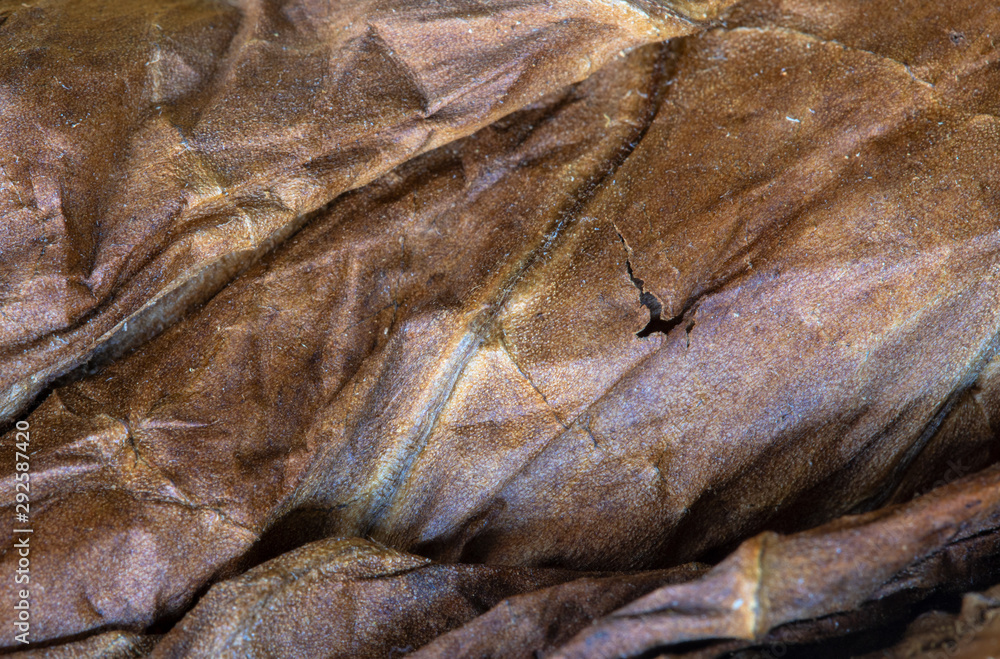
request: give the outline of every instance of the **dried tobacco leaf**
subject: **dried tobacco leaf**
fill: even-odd
[[[1000,109],[1000,70],[997,66],[997,24],[1000,7],[986,0],[966,0],[943,7],[938,3],[921,0],[895,4],[862,0],[839,0],[822,4],[800,0],[755,0],[737,5],[727,19],[728,25],[791,31],[839,43],[852,50],[869,52],[906,69],[914,79],[934,88],[940,94],[937,99],[965,112],[996,115]]]
[[[152,657],[262,656],[270,652],[282,656],[378,657],[412,653],[413,658],[520,657],[540,653],[554,657],[634,657],[654,649],[672,656],[689,656],[683,648],[695,641],[719,640],[716,645],[696,649],[691,656],[713,656],[770,639],[769,647],[789,647],[804,636],[790,622],[821,620],[854,633],[944,584],[973,583],[983,575],[974,559],[1000,549],[1000,468],[940,489],[909,504],[842,520],[785,538],[769,532],[752,539],[703,577],[698,566],[616,576],[582,575],[560,570],[502,568],[486,566],[437,564],[359,540],[330,539],[310,544],[216,586],[157,647]],[[869,607],[864,616],[842,616],[864,606]],[[498,600],[533,585],[537,590]],[[590,626],[585,624],[603,613],[608,614]]]
[[[599,565],[628,537],[631,560],[689,559],[763,528],[791,529],[822,522],[844,512],[869,508],[887,499],[913,464],[924,482],[942,479],[948,467],[917,459],[953,410],[971,395],[977,422],[965,432],[939,438],[938,451],[965,453],[967,442],[993,443],[967,470],[977,469],[996,459],[997,399],[993,364],[1000,327],[1000,194],[1000,128],[995,117],[954,109],[943,92],[917,81],[897,62],[788,30],[738,27],[714,30],[679,41],[680,59],[664,103],[641,143],[579,215],[616,231],[628,250],[629,273],[660,317],[647,341],[661,344],[638,368],[617,372],[610,389],[601,375],[584,377],[594,342],[569,337],[565,320],[576,309],[600,309],[604,290],[576,271],[580,260],[570,251],[540,279],[559,284],[512,299],[500,320],[517,363],[571,429],[554,439],[499,499],[489,523],[488,549],[465,554],[494,561],[524,554],[534,518],[559,519],[566,529],[536,561],[571,553],[574,542],[585,537]],[[601,509],[584,508],[579,501],[600,499]]]
[[[61,585],[38,594],[36,639],[59,638],[110,625],[141,628],[184,611],[194,595],[219,571],[232,570],[265,530],[275,527],[255,552],[267,554],[291,534],[337,535],[332,525],[352,525],[346,535],[366,533],[359,527],[391,498],[392,480],[380,481],[377,472],[402,467],[431,418],[424,410],[440,407],[462,364],[478,351],[493,317],[527,265],[547,246],[569,212],[638,135],[653,111],[663,64],[663,48],[654,45],[621,60],[577,87],[484,130],[456,146],[435,151],[337,203],[183,322],[95,376],[54,390],[28,418],[36,439],[32,465],[37,570]],[[506,391],[487,392],[498,412],[511,405],[507,426],[489,422],[513,453],[482,443],[476,469],[456,471],[455,478],[478,479],[493,460],[496,479],[519,466],[518,430],[559,427],[536,392],[509,361],[499,364],[513,379]],[[610,243],[622,271],[610,273],[618,282],[617,309],[631,326],[641,326],[643,311],[624,272],[624,251],[615,237]],[[14,505],[14,471],[2,481],[5,504]],[[648,351],[627,331],[618,340]],[[315,502],[318,497],[336,498],[329,507]],[[335,478],[342,484],[327,487],[321,480]]]
[[[584,26],[556,21],[562,6],[486,6],[475,22],[490,27],[523,10],[567,40],[566,49],[530,45],[486,57],[469,40],[456,42],[446,69],[432,50],[411,50],[431,80],[467,65],[514,66],[530,83],[493,80],[518,100],[499,109],[482,87],[451,99],[461,111],[440,134],[420,103],[372,109],[401,79],[371,80],[362,96],[392,136],[361,129],[362,160],[331,162],[312,183],[301,168],[338,140],[307,139],[320,125],[286,115],[205,135],[204,153],[231,161],[224,188],[262,190],[289,180],[291,198],[252,217],[275,226],[226,243],[217,220],[250,212],[226,200],[188,234],[157,234],[155,212],[137,247],[171,260],[191,236],[214,235],[196,265],[282,240],[310,209],[437,144],[480,131],[401,165],[364,187],[342,195],[284,244],[162,335],[89,377],[54,389],[27,418],[38,444],[32,459],[38,573],[54,584],[38,592],[36,639],[65,639],[111,627],[142,631],[182,616],[207,584],[227,577],[164,639],[157,652],[184,657],[209,640],[221,652],[295,645],[297,634],[276,632],[288,619],[316,620],[311,650],[378,654],[404,637],[374,632],[396,619],[420,646],[425,656],[552,654],[559,656],[713,656],[765,643],[803,644],[879,626],[928,595],[996,583],[997,470],[945,485],[997,461],[1000,374],[1000,183],[996,33],[1000,14],[986,5],[914,3],[909,15],[882,3],[839,0],[821,5],[775,1],[743,2],[722,27],[623,55],[574,88],[536,98],[590,72],[573,58],[590,49],[610,57],[620,46],[593,25],[609,27],[630,44],[663,38],[606,18],[624,5],[571,4]],[[428,592],[451,608],[392,611],[403,583],[334,584],[319,578],[314,587],[371,593],[363,622],[374,635],[346,639],[324,607],[284,578],[292,603],[271,613],[259,608],[284,565],[351,563],[330,549],[344,536],[371,537],[387,546],[374,553],[444,576]],[[475,580],[497,569],[631,571],[720,557],[740,546],[705,577],[667,587],[607,614],[658,576],[625,572],[600,577],[616,585],[602,604],[589,582],[525,582],[473,607],[453,576]],[[127,250],[115,253],[106,289],[114,301],[73,331],[85,332],[155,302],[187,264],[150,286],[156,270]],[[440,6],[431,22],[389,23],[408,44],[447,43],[462,32]],[[233,106],[213,105],[235,89],[266,90],[250,68],[206,76],[233,86],[192,104],[231,120]],[[18,407],[49,377],[102,341],[96,333],[69,346],[60,367],[27,367],[35,383],[17,391]],[[321,34],[295,34],[347,72],[360,38],[334,55]],[[123,176],[146,182],[150,204],[178,190],[131,163]],[[859,517],[837,517],[904,501],[935,487],[930,495]],[[3,477],[4,502],[13,505],[13,473]],[[216,283],[191,279],[194,293],[209,295]],[[702,3],[675,5],[702,21]],[[263,624],[258,639],[233,619]],[[296,95],[277,109],[305,113]],[[306,80],[311,59],[287,68]],[[290,160],[261,150],[283,144]],[[358,10],[391,15],[388,3]],[[348,618],[354,596],[334,608]]]
[[[358,539],[328,539],[305,546],[258,567],[233,580],[219,584],[157,645],[153,657],[204,657],[251,656],[375,658],[405,654],[462,623],[474,619],[478,623],[487,611],[517,612],[533,622],[539,617],[538,599],[568,600],[575,608],[548,622],[545,628],[533,627],[524,631],[549,634],[560,626],[579,627],[596,616],[663,584],[697,577],[698,568],[679,568],[629,577],[577,573],[561,570],[437,564]],[[500,648],[491,638],[510,638],[518,627],[510,616],[478,638],[495,654]],[[468,654],[463,647],[450,647],[441,656]],[[519,592],[542,591],[518,597]],[[331,639],[345,639],[332,645]]]
[[[653,649],[712,639],[763,640],[771,631],[797,621],[822,620],[836,614],[853,612],[870,603],[887,607],[900,607],[902,598],[918,596],[946,584],[964,585],[985,575],[977,561],[1000,551],[1000,468],[995,467],[962,482],[942,487],[908,504],[887,508],[859,516],[848,516],[812,530],[786,537],[767,532],[746,542],[701,579],[667,586],[640,598],[584,630],[551,656],[558,658],[632,656]],[[864,622],[853,620],[855,630]]]
[[[285,239],[314,210],[346,190],[361,186],[409,158],[460,137],[589,74],[624,49],[689,32],[733,0],[705,2],[559,2],[463,1],[437,6],[411,1],[353,3],[196,0],[145,3],[126,0],[10,0],[0,3],[0,213],[3,217],[0,314],[0,421],[12,419],[46,384],[101,351],[115,354],[169,324],[195,302],[205,299],[268,247]]]

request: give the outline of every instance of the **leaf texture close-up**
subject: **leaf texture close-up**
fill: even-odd
[[[975,0],[443,0],[0,0],[0,623],[0,651],[26,657],[860,657],[989,657],[1000,651],[1000,4]]]

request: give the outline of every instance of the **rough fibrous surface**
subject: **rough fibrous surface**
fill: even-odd
[[[0,3],[4,56],[0,70],[4,82],[0,211],[7,219],[0,241],[5,257],[0,356],[7,365],[0,380],[0,420],[12,417],[45,385],[109,343],[130,343],[211,293],[259,250],[288,236],[307,214],[343,192],[369,182],[406,159],[467,134],[549,92],[585,77],[623,49],[693,31],[697,21],[668,5],[639,2],[469,2],[427,6],[419,2],[299,2],[192,0],[146,3],[124,0],[73,2]]]
[[[0,412],[7,425],[0,447],[13,452],[16,420],[31,427],[32,635],[35,656],[647,657],[777,656],[826,648],[903,658],[949,643],[971,657],[997,634],[988,593],[966,596],[963,610],[921,611],[1000,582],[1000,358],[1000,11],[990,3],[846,0],[455,2],[210,1],[0,1]],[[15,601],[13,526],[0,524],[0,594]],[[17,470],[0,459],[3,519],[14,519]],[[0,606],[0,629],[10,629],[16,613]]]

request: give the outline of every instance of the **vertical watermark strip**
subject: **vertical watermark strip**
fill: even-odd
[[[30,539],[33,532],[30,522],[30,430],[28,421],[18,421],[16,425],[15,454],[15,509],[13,533],[13,546],[17,556],[17,560],[14,578],[16,597],[14,608],[14,637],[17,642],[26,644],[30,642],[30,619],[31,615],[30,592]]]

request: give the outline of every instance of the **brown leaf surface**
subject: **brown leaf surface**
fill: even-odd
[[[575,617],[559,612],[548,625],[529,628],[531,632],[552,635],[556,627],[578,628],[603,613],[662,584],[690,578],[700,573],[697,568],[678,568],[630,577],[575,573],[565,570],[494,567],[477,565],[441,565],[358,539],[329,539],[307,545],[260,566],[231,581],[219,584],[159,643],[152,657],[227,657],[231,656],[334,657],[381,657],[402,655],[473,618],[478,640],[495,653],[501,648],[490,639],[515,640],[508,630],[529,626],[516,624],[518,615],[544,625],[546,601],[571,603]],[[466,647],[450,647],[440,656],[458,656]],[[532,637],[525,647],[540,647],[542,639]]]
[[[69,639],[107,629],[158,630],[188,612],[156,650],[170,657],[224,653],[377,656],[403,646],[427,656],[627,656],[653,652],[706,657],[766,643],[807,644],[897,620],[927,595],[996,583],[997,469],[967,477],[1000,459],[1000,223],[998,11],[984,3],[912,3],[912,12],[889,10],[889,2],[744,2],[719,26],[671,42],[618,51],[692,30],[728,3],[536,3],[467,5],[326,4],[172,5],[107,19],[137,51],[100,44],[84,29],[44,56],[108,94],[108,69],[135,76],[132,110],[100,104],[104,125],[43,142],[24,118],[31,102],[59,115],[69,101],[39,69],[13,63],[0,79],[30,79],[0,101],[18,119],[1,127],[26,155],[4,168],[9,242],[28,254],[46,217],[61,229],[31,258],[3,249],[11,351],[1,358],[12,414],[46,383],[100,348],[112,352],[145,338],[151,322],[172,327],[88,377],[53,388],[26,418],[32,429],[33,568],[47,580],[35,593],[34,640]],[[34,38],[29,12],[83,12],[55,2],[6,14],[0,38]],[[728,555],[710,573],[655,570]],[[15,470],[2,466],[1,501],[13,512]],[[104,53],[87,69],[70,62],[75,50]],[[50,205],[12,202],[25,189]],[[426,579],[426,597],[413,599],[414,580]],[[17,558],[8,550],[0,567],[10,573]],[[148,112],[154,91],[166,117]]]
[[[266,528],[278,525],[271,537],[292,533],[365,534],[364,525],[392,500],[390,472],[404,467],[464,366],[481,348],[498,308],[529,262],[552,241],[549,235],[649,119],[662,64],[662,48],[654,46],[619,62],[606,72],[509,122],[498,123],[453,148],[439,150],[341,202],[215,297],[204,309],[99,374],[55,391],[27,418],[35,431],[32,484],[40,571],[60,576],[65,589],[41,594],[39,636],[64,636],[102,625],[149,625],[158,617],[180,611],[215,572],[247,552]],[[551,412],[522,377],[497,396],[513,405],[508,428],[552,427]],[[618,310],[633,327],[642,324],[642,310],[626,277],[619,276]],[[497,478],[518,465],[510,456],[482,444],[482,459],[494,461]],[[76,576],[95,560],[117,565],[82,582]],[[14,502],[14,471],[3,482],[5,502]],[[77,519],[88,519],[87,528],[67,533]],[[615,238],[610,244],[620,262],[625,252]],[[483,231],[483,214],[499,224]],[[93,549],[89,558],[78,551],[81,541]],[[628,331],[619,340],[642,347]],[[524,454],[511,436],[511,450]]]
[[[858,609],[870,602],[884,602],[894,595],[916,590],[931,590],[951,580],[960,583],[975,576],[975,558],[995,554],[1000,546],[1000,469],[992,468],[973,479],[943,487],[911,503],[857,516],[848,516],[812,530],[786,537],[766,532],[746,542],[701,579],[662,588],[627,605],[582,632],[551,656],[559,658],[633,656],[658,647],[712,639],[762,640],[771,630],[792,622],[815,620]]]
[[[898,610],[939,588],[974,583],[984,575],[978,560],[1000,549],[1000,470],[995,468],[906,504],[856,517],[846,517],[816,529],[786,537],[767,532],[744,543],[735,553],[702,577],[695,565],[664,571],[595,578],[587,576],[507,599],[411,654],[414,658],[551,656],[556,657],[608,657],[643,656],[650,650],[676,647],[681,657],[693,641],[721,640],[711,652],[695,651],[694,655],[709,656],[766,640],[771,648],[837,635],[834,626],[841,633],[856,632],[898,614]],[[155,656],[183,656],[170,641],[181,637],[191,642],[233,634],[234,625],[219,624],[235,616],[253,615],[253,630],[231,637],[248,639],[259,648],[282,648],[281,656],[314,656],[317,647],[330,656],[385,656],[390,640],[368,636],[372,621],[355,621],[378,604],[383,614],[375,619],[413,647],[422,646],[421,635],[406,628],[416,620],[425,625],[446,616],[454,627],[468,614],[458,614],[439,598],[455,595],[438,586],[425,591],[414,586],[397,595],[397,586],[379,581],[356,585],[364,594],[330,596],[320,585],[284,579],[285,587],[300,597],[323,597],[339,615],[334,625],[353,625],[353,632],[316,634],[322,625],[309,625],[309,633],[289,633],[295,617],[318,607],[292,604],[262,607],[273,591],[244,593],[241,583],[260,580],[263,567],[212,592],[216,594],[239,592],[240,598],[209,597],[160,645]],[[272,562],[275,569],[302,556],[328,553],[326,547],[344,545],[340,540],[321,542]],[[485,579],[489,566],[435,566],[438,572]],[[965,620],[977,619],[976,628],[960,628],[965,642],[984,634],[990,620],[984,614],[964,613]],[[826,621],[827,630],[812,628],[805,634],[790,623]],[[570,579],[566,572],[535,570],[536,578]],[[634,600],[591,624],[585,625],[625,597]],[[325,577],[327,588],[339,588],[339,576]],[[974,599],[966,604],[983,609],[990,600]],[[644,597],[642,592],[663,581],[671,582]],[[199,637],[197,624],[217,631]],[[227,651],[244,652],[238,643],[225,646]],[[476,591],[485,599],[491,589],[481,586]],[[582,628],[574,639],[565,631]],[[338,604],[344,598],[364,605]],[[333,563],[350,563],[341,557],[333,557]],[[864,615],[843,615],[867,608]],[[292,647],[303,642],[304,651]]]
[[[102,350],[114,354],[172,322],[197,301],[205,299],[255,257],[299,228],[309,214],[342,192],[364,185],[403,161],[465,135],[592,72],[622,50],[689,32],[730,2],[554,2],[458,2],[445,5],[369,1],[348,3],[196,0],[144,3],[116,0],[10,2],[0,3],[3,94],[0,98],[0,212],[3,216],[0,315],[0,422],[12,418],[47,384]]]

